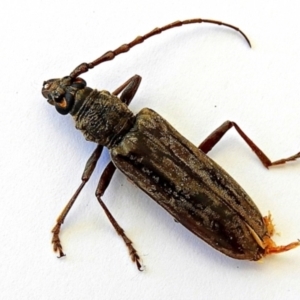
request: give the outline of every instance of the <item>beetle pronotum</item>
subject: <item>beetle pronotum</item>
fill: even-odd
[[[156,28],[144,36],[139,36],[130,43],[121,46],[113,51],[109,51],[91,63],[82,63],[69,76],[44,82],[42,92],[43,96],[63,115],[70,113],[74,120],[77,129],[81,130],[87,140],[96,142],[98,145],[87,163],[82,176],[82,182],[60,215],[52,231],[53,235],[52,243],[55,251],[59,253],[60,257],[64,255],[59,237],[60,228],[76,199],[93,172],[104,146],[110,150],[111,158],[100,179],[96,192],[99,203],[119,235],[123,238],[132,259],[141,271],[140,258],[131,242],[101,199],[117,167],[122,172],[134,183],[165,209],[180,223],[214,248],[235,259],[258,260],[269,254],[284,252],[299,246],[300,240],[284,246],[276,246],[271,237],[274,231],[270,215],[264,218],[252,200],[231,176],[206,155],[230,128],[234,127],[244,140],[254,152],[266,168],[295,160],[300,157],[300,152],[292,156],[272,162],[251,140],[236,123],[228,120],[211,134],[197,147],[192,144],[181,135],[165,120],[153,110],[145,108],[135,115],[127,108],[141,83],[141,77],[136,75],[129,79],[112,93],[94,90],[86,86],[86,82],[78,76],[99,64],[112,59],[153,36],[174,27],[195,23],[211,23],[229,27],[239,32],[252,47],[246,35],[238,28],[229,24],[217,21],[204,19],[192,19],[172,23],[161,28]]]

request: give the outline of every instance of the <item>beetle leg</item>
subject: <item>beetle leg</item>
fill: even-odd
[[[269,234],[264,237],[263,241],[265,248],[265,253],[264,255],[280,253],[288,251],[297,247],[300,246],[300,240],[296,241],[298,242],[293,242],[287,245],[281,246],[276,246],[275,242],[271,239],[271,237],[274,233],[274,226],[272,222],[271,214],[269,212],[268,216],[264,217],[263,220],[266,226],[267,226],[268,233]]]
[[[287,162],[296,160],[296,159],[300,158],[300,152],[287,158],[285,158],[272,162],[263,152],[259,147],[255,145],[251,139],[247,136],[235,122],[230,121],[226,121],[219,127],[214,131],[200,144],[198,148],[202,150],[203,152],[208,153],[219,141],[223,136],[230,128],[234,127],[239,134],[249,146],[255,153],[265,167],[268,168],[271,166],[283,164]]]
[[[75,202],[79,194],[91,176],[94,170],[98,160],[102,152],[104,146],[98,145],[87,162],[84,171],[82,175],[82,181],[80,185],[59,216],[56,222],[56,224],[52,230],[53,235],[52,240],[53,247],[54,251],[59,253],[59,257],[66,256],[63,252],[62,247],[59,236],[61,225],[63,224],[66,217],[71,208]]]
[[[116,169],[111,160],[105,169],[102,174],[96,191],[96,196],[101,206],[105,212],[108,218],[117,232],[122,238],[128,248],[132,261],[136,263],[138,269],[141,271],[142,267],[139,261],[140,259],[135,249],[132,245],[132,241],[127,237],[123,229],[121,228],[104,203],[101,198],[109,184],[114,173]],[[142,78],[138,75],[135,75],[130,78],[112,93],[113,95],[117,95],[121,92],[120,100],[125,104],[129,105],[136,93],[140,84]]]
[[[264,239],[264,242],[266,245],[265,251],[265,255],[274,254],[276,254],[288,251],[293,249],[299,246],[300,246],[300,240],[297,241],[284,246],[277,246],[271,243],[271,245],[269,245],[269,241],[273,242],[274,243],[268,236],[265,241]]]
[[[117,222],[110,212],[101,198],[103,195],[110,182],[113,175],[116,169],[112,162],[109,162],[102,175],[101,176],[96,192],[96,196],[100,204],[107,216],[109,220],[117,232],[122,238],[126,245],[129,251],[130,256],[133,262],[135,262],[137,266],[138,270],[142,271],[142,266],[140,262],[140,258],[137,252],[133,246],[132,247],[132,242],[126,235],[124,231]]]
[[[134,75],[124,83],[111,94],[116,95],[117,95],[122,91],[123,91],[120,97],[120,100],[124,103],[128,105],[132,100],[135,95],[138,88],[142,79],[141,76],[137,75]]]
[[[272,162],[270,160],[252,141],[241,129],[236,123],[230,121],[226,121],[218,128],[213,132],[200,144],[198,148],[204,152],[207,153],[218,143],[223,136],[230,128],[234,127],[240,135],[249,146],[255,153],[260,160],[266,168],[276,165],[283,164],[290,161],[300,158],[300,153],[284,159],[282,159]],[[263,218],[263,220],[267,228],[268,234],[261,240],[257,235],[253,229],[249,227],[249,229],[253,235],[257,242],[264,250],[264,256],[271,254],[285,252],[290,250],[296,247],[300,246],[300,240],[291,243],[287,245],[281,246],[276,246],[275,242],[270,238],[274,233],[274,226],[272,223],[271,215],[269,212],[269,215]]]

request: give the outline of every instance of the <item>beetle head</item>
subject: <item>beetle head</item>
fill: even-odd
[[[79,77],[75,78],[69,77],[71,76],[67,76],[60,79],[52,79],[48,80],[43,83],[42,93],[43,95],[51,105],[54,105],[56,109],[59,113],[64,115],[70,112],[74,104],[75,100],[75,96],[78,90],[84,89],[86,87],[86,83],[83,79]]]

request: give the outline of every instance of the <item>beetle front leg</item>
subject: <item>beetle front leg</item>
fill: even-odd
[[[300,158],[300,152],[287,158],[285,158],[272,162],[263,152],[258,146],[254,144],[252,140],[247,136],[235,122],[230,121],[226,121],[218,128],[213,132],[200,144],[198,148],[202,150],[204,153],[208,153],[220,140],[223,136],[230,128],[234,127],[239,134],[254,152],[260,160],[265,167],[268,168],[272,166],[283,164],[287,162],[293,161]]]
[[[129,105],[132,100],[134,97],[142,79],[141,76],[137,75],[134,75],[112,93],[113,95],[117,95],[122,91],[123,91],[120,97],[120,100],[124,103],[128,105]]]
[[[59,236],[61,225],[63,224],[66,217],[76,200],[79,194],[91,176],[94,170],[98,160],[100,157],[104,146],[98,145],[87,162],[84,171],[82,175],[82,182],[72,197],[59,216],[56,222],[56,224],[52,230],[53,235],[52,240],[53,247],[54,251],[59,253],[59,257],[65,256],[64,251],[63,253],[62,247]]]
[[[120,97],[121,101],[126,104],[129,105],[131,102],[140,84],[142,78],[138,75],[134,75],[112,93],[112,94],[117,96],[122,90],[123,92]],[[114,173],[116,169],[116,168],[111,161],[106,167],[102,174],[97,190],[99,189],[100,190],[104,192],[109,184]]]
[[[142,266],[140,262],[140,258],[137,252],[133,246],[132,247],[132,242],[126,235],[124,231],[112,215],[101,198],[103,195],[110,182],[113,175],[116,169],[116,168],[111,161],[109,163],[101,176],[96,192],[96,196],[99,202],[99,203],[103,209],[109,220],[117,232],[122,238],[126,245],[129,251],[130,256],[133,262],[135,262],[139,271],[142,271]]]

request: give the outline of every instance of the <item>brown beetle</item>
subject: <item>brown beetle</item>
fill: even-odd
[[[263,217],[253,201],[233,178],[217,164],[206,155],[230,128],[233,126],[266,167],[282,164],[300,158],[300,153],[287,158],[272,162],[268,158],[247,136],[236,123],[229,121],[225,122],[202,142],[198,148],[189,142],[158,114],[151,109],[145,108],[135,115],[127,108],[141,83],[141,77],[136,74],[112,93],[94,90],[86,86],[86,82],[78,76],[101,63],[107,61],[141,43],[150,37],[177,26],[195,23],[210,23],[227,26],[241,33],[251,47],[247,36],[235,26],[217,21],[204,19],[190,19],[182,22],[178,21],[160,28],[155,29],[144,36],[139,36],[129,44],[125,44],[113,51],[109,51],[93,62],[80,64],[70,75],[60,79],[52,79],[43,83],[42,95],[62,114],[72,114],[77,129],[81,130],[87,140],[95,142],[98,146],[88,161],[83,174],[81,184],[59,217],[53,231],[52,243],[55,251],[64,256],[59,236],[60,228],[66,216],[83,187],[90,177],[102,152],[103,146],[109,149],[112,161],[108,164],[101,177],[96,192],[97,199],[117,232],[123,239],[129,250],[132,260],[141,268],[138,255],[131,242],[111,214],[101,199],[117,167],[123,173],[135,184],[172,215],[180,223],[214,248],[235,259],[257,260],[269,254],[287,251],[300,245],[300,240],[284,246],[276,246],[271,237],[274,231],[270,216]],[[116,97],[122,92],[120,98]]]

